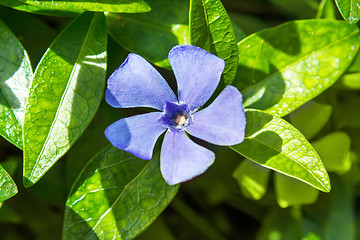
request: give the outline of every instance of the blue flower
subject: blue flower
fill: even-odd
[[[218,85],[225,65],[224,61],[216,56],[197,47],[189,45],[175,46],[170,52],[168,57],[177,80],[178,92],[178,98],[161,75],[144,59],[140,55],[130,54],[124,62],[108,79],[106,94],[107,103],[116,108],[147,107],[153,108],[160,111],[143,114],[121,119],[108,127],[105,132],[106,137],[115,147],[127,151],[140,158],[147,160],[151,159],[154,146],[160,135],[166,131],[161,149],[160,162],[161,173],[168,184],[171,185],[186,181],[202,173],[214,162],[215,156],[213,152],[197,144],[187,137],[186,133],[213,144],[225,146],[238,144],[243,141],[246,121],[240,92],[234,86],[227,86],[207,108],[198,111],[209,99]]]

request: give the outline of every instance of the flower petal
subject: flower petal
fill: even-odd
[[[239,144],[244,140],[246,121],[242,100],[242,96],[238,89],[232,86],[227,86],[214,101],[213,103],[206,108],[194,114],[192,123],[186,128],[187,132],[196,137],[211,143],[225,146]]]
[[[121,119],[117,121],[108,127],[105,131],[105,135],[110,142],[116,147],[122,150],[129,152],[138,157],[147,160],[151,160],[154,146],[158,138],[166,129],[159,121],[162,113],[160,112],[152,112],[150,113],[142,114],[127,118]]]
[[[172,132],[168,130],[165,135],[163,144],[162,145],[160,161],[161,172],[164,178],[169,185],[172,185],[189,180],[202,173],[214,162],[215,156],[213,152],[195,143],[186,136],[184,131],[178,132]]]
[[[169,52],[169,60],[177,80],[179,101],[186,103],[191,110],[200,108],[212,95],[219,83],[225,64],[223,60],[216,56],[200,48],[189,45],[185,45],[181,46],[176,46]]]
[[[117,108],[140,107],[149,107],[162,110],[166,102],[177,102],[176,96],[162,76],[157,71],[152,65],[139,55],[130,53],[124,62],[108,79],[107,88],[105,97],[107,102],[112,106]]]

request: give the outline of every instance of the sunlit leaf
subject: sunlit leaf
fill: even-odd
[[[244,142],[231,148],[245,157],[267,168],[271,169],[302,181],[322,191],[326,192],[330,192],[330,183],[328,175],[324,166],[315,150],[302,134],[294,127],[283,119],[258,110],[247,110],[246,113],[247,124]]]
[[[350,23],[355,23],[359,21],[360,17],[360,1],[358,0],[335,0],[341,14],[346,21]]]
[[[305,20],[285,23],[277,27],[265,30],[251,35],[238,43],[239,51],[239,66],[237,76],[232,84],[236,86],[242,91],[245,107],[260,109],[279,116],[284,116],[318,95],[332,85],[348,67],[358,50],[360,42],[360,35],[358,27],[342,21],[320,20]]]
[[[6,200],[15,195],[18,191],[17,187],[15,183],[10,176],[2,166],[0,164],[0,202],[2,202]]]
[[[66,204],[67,208],[65,214],[63,239],[88,239],[92,238],[99,239],[132,239],[150,225],[169,203],[174,197],[180,185],[170,186],[164,181],[160,172],[160,167],[159,154],[156,154],[153,159],[149,161],[145,161],[111,146],[106,148],[93,158],[85,167],[73,186]]]
[[[266,192],[268,185],[269,178],[271,171],[266,168],[260,166],[252,161],[244,160],[236,169],[233,173],[233,177],[237,180],[242,192],[244,196],[250,199],[258,200],[262,198]]]
[[[291,123],[309,140],[312,138],[322,129],[329,119],[332,112],[332,108],[331,105],[320,103],[314,101],[310,101],[302,106],[291,114],[290,117]]]
[[[73,0],[69,1],[65,0],[18,0],[21,2],[40,7],[46,10],[54,10],[77,11],[93,11],[104,12],[102,11],[111,12],[122,12],[126,13],[145,12],[152,10],[147,3],[143,0],[119,0],[115,1],[111,0],[91,0],[87,1],[81,0]]]
[[[1,48],[0,55],[0,131],[0,135],[16,146],[22,149],[22,127],[24,122],[25,108],[27,98],[29,94],[29,90],[33,75],[29,58],[25,50],[22,46],[19,41],[0,19],[0,46],[7,46]]]
[[[191,0],[190,7],[190,25],[191,43],[202,48],[206,47],[206,41],[210,44],[209,49],[213,53],[225,60],[225,68],[222,76],[226,84],[232,82],[237,72],[238,52],[236,45],[236,38],[232,24],[226,11],[220,0]]]
[[[84,13],[72,22],[58,37],[51,45],[43,57],[36,70],[28,101],[24,127],[24,183],[27,188],[40,179],[59,158],[63,156],[84,131],[92,119],[100,103],[105,86],[106,54],[107,34],[106,30],[105,19],[102,13]]]
[[[317,199],[319,192],[315,189],[295,179],[286,176],[281,174],[275,173],[275,190],[277,197],[277,201],[281,208],[285,208],[289,206],[295,205],[310,204],[314,203]]]
[[[153,0],[149,3],[152,9],[149,13],[137,14],[106,14],[108,29],[111,36],[116,42],[129,51],[136,53],[153,63],[161,67],[170,68],[169,62],[167,59],[169,51],[176,45],[190,44],[190,38],[188,22],[188,1],[178,0],[172,0],[170,5],[167,0]]]
[[[67,11],[60,11],[48,9],[44,9],[43,7],[39,6],[32,5],[18,1],[19,0],[1,0],[0,5],[3,5],[12,8],[16,10],[21,11],[38,14],[54,16],[74,16],[79,13],[82,12],[81,10],[67,9]]]
[[[350,148],[351,142],[350,137],[344,132],[333,132],[313,143],[314,147],[319,154],[325,166],[328,171],[334,171],[338,173],[343,173],[347,171],[351,168]]]

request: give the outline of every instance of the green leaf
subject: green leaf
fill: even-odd
[[[351,240],[356,239],[357,233],[358,228],[356,226],[355,215],[356,211],[355,207],[357,206],[354,202],[355,197],[354,194],[354,186],[338,178],[334,177],[333,189],[331,193],[331,198],[329,206],[320,206],[323,207],[327,207],[326,210],[329,215],[326,222],[325,226],[323,227],[324,235],[323,239],[336,240],[340,239],[343,240]]]
[[[360,1],[358,0],[335,0],[341,14],[346,21],[350,23],[355,23],[359,21],[360,17]]]
[[[332,107],[331,105],[319,103],[314,101],[310,101],[302,106],[294,112],[290,114],[290,122],[309,140],[312,138],[322,129],[329,119],[332,112]]]
[[[146,161],[111,146],[106,148],[93,158],[85,167],[73,186],[66,204],[67,208],[65,214],[63,239],[88,239],[92,238],[97,239],[132,239],[150,225],[165,208],[174,197],[180,185],[170,186],[164,181],[160,172],[160,167],[159,154],[156,154],[152,160]]]
[[[79,0],[73,0],[69,1],[65,0],[19,0],[19,1],[45,9],[54,10],[77,11],[86,11],[109,12],[122,12],[127,13],[146,12],[151,10],[148,4],[143,0],[119,0],[115,1],[111,0],[93,0],[89,1]]]
[[[339,173],[343,173],[350,170],[351,166],[350,149],[351,141],[349,136],[344,132],[334,132],[329,134],[317,141],[313,143],[314,147],[319,154],[325,166],[328,171],[333,171]]]
[[[36,6],[24,3],[17,0],[1,0],[0,6],[1,5],[3,5],[14,9],[20,11],[28,12],[30,13],[46,15],[55,16],[74,16],[83,11],[79,10],[67,9],[67,11],[47,10],[40,6]]]
[[[18,191],[17,187],[14,181],[13,180],[3,167],[0,164],[0,202],[2,202],[6,200],[15,195]]]
[[[27,51],[31,63],[32,69],[35,69],[37,65],[44,53],[52,42],[60,32],[59,30],[56,30],[48,25],[37,16],[5,7],[0,6],[0,17],[4,22],[12,31],[16,37],[20,40],[24,47]],[[29,28],[29,26],[36,26],[36,28]]]
[[[237,180],[242,192],[244,196],[250,199],[259,200],[265,195],[268,185],[269,178],[271,171],[266,168],[260,166],[252,161],[244,160],[239,165],[233,173],[233,177]]]
[[[333,1],[331,0],[321,0],[316,16],[316,18],[322,18],[327,19],[336,20],[336,16],[335,11],[336,8]]]
[[[360,72],[355,72],[357,73],[352,73],[344,74],[339,81],[339,84],[343,87],[350,89],[356,90],[360,90]]]
[[[247,110],[246,115],[247,123],[244,142],[231,148],[245,157],[265,167],[297,179],[306,183],[322,191],[326,192],[330,192],[330,183],[328,175],[324,166],[315,150],[302,134],[294,127],[283,119],[258,110]]]
[[[300,216],[299,209],[293,208],[283,209],[275,208],[271,208],[270,212],[266,215],[262,222],[261,226],[257,233],[257,240],[297,240],[301,239],[302,231],[301,220]]]
[[[332,85],[348,67],[358,50],[360,42],[360,35],[358,27],[342,21],[320,20],[304,20],[286,23],[274,28],[268,29],[251,35],[238,43],[239,51],[239,66],[237,76],[232,84],[242,90],[245,107],[260,109],[279,116],[284,116],[318,95]]]
[[[236,38],[232,24],[226,11],[220,0],[190,0],[190,28],[191,44],[199,47],[204,48],[207,41],[210,43],[210,51],[224,60],[225,60],[225,68],[222,76],[226,84],[227,83],[231,83],[236,75],[237,69],[237,64],[239,56],[237,46]]]
[[[27,98],[29,94],[29,90],[33,75],[29,58],[25,50],[22,46],[19,41],[0,19],[0,45],[4,46],[0,52],[0,131],[0,135],[19,148],[22,148],[22,127],[24,122],[25,108]]]
[[[60,157],[62,157],[80,136],[91,121],[100,103],[105,86],[106,56],[107,35],[104,15],[100,13],[84,13],[72,22],[54,41],[43,57],[36,70],[28,101],[24,127],[24,184],[27,188],[38,181]]]
[[[317,199],[319,192],[315,189],[295,179],[286,176],[281,174],[275,173],[275,190],[277,197],[277,201],[280,207],[285,208],[289,206],[296,205],[306,204],[310,204],[314,203]]]
[[[169,51],[176,45],[190,44],[190,37],[188,23],[188,2],[181,0],[172,0],[170,5],[167,0],[152,0],[150,4],[152,9],[149,13],[135,14],[106,14],[108,30],[111,36],[117,43],[130,52],[136,53],[158,66],[170,69],[170,65],[168,59],[167,59]]]

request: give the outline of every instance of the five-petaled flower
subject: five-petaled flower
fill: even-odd
[[[174,47],[170,52],[168,57],[177,80],[178,98],[164,79],[145,59],[135,54],[130,54],[121,66],[109,77],[106,92],[106,102],[116,108],[145,107],[153,108],[160,111],[152,112],[121,119],[108,127],[105,132],[106,137],[115,147],[127,151],[140,158],[147,160],[151,159],[155,143],[161,134],[166,131],[161,149],[160,160],[161,173],[168,184],[173,185],[190,179],[201,174],[214,162],[215,156],[213,152],[195,143],[187,136],[186,132],[193,136],[213,144],[225,146],[238,144],[243,141],[246,121],[240,92],[234,86],[227,86],[209,106],[197,112],[209,99],[218,85],[225,65],[224,61],[216,56],[197,47],[188,45]]]

